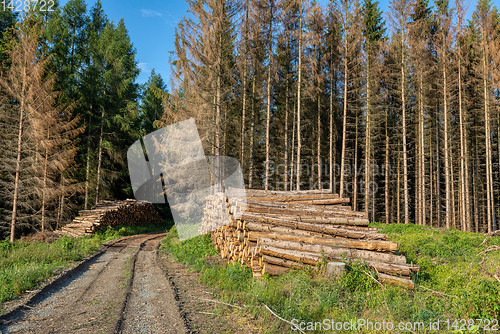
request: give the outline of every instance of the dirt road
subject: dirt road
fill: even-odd
[[[128,237],[112,244],[103,252],[89,261],[73,272],[68,274],[37,295],[26,304],[9,315],[0,325],[0,333],[170,333],[188,333],[186,320],[181,314],[174,290],[167,276],[158,263],[157,250],[159,243],[166,234],[162,233]]]

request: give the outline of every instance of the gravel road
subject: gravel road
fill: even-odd
[[[181,314],[174,290],[168,278],[158,262],[157,249],[161,240],[166,235],[157,233],[124,238],[110,245],[104,252],[88,261],[80,268],[64,276],[54,284],[37,295],[22,307],[11,313],[0,322],[0,333],[154,333],[187,333],[186,320]]]

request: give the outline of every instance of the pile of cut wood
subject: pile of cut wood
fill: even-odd
[[[326,260],[341,262],[361,260],[377,271],[379,279],[383,282],[388,282],[411,288],[415,287],[411,278],[412,273],[419,271],[419,266],[406,263],[405,256],[395,254],[398,244],[387,240],[387,235],[378,233],[376,228],[368,227],[369,221],[364,213],[352,211],[351,207],[342,205],[349,202],[349,198],[343,198],[325,191],[273,191],[247,190],[246,211],[242,213],[244,205],[236,200],[229,200],[223,195],[224,205],[230,217],[230,223],[214,230],[213,226],[220,226],[216,220],[220,218],[221,194],[214,195],[207,202],[204,219],[200,231],[211,229],[212,241],[222,257],[233,263],[240,263],[252,268],[255,277],[267,273],[274,275],[279,275],[291,269],[298,269],[310,266],[316,270],[317,264]]]
[[[138,225],[148,223],[160,224],[162,219],[152,204],[148,202],[131,199],[121,201],[102,201],[89,210],[79,210],[79,216],[74,219],[72,223],[65,225],[59,232],[68,236],[77,237],[85,235],[90,235],[99,230],[105,229],[109,226],[126,225]]]

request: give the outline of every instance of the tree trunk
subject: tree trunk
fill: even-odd
[[[405,80],[404,55],[404,51],[403,49],[402,53],[401,64],[401,87],[402,109],[402,114],[403,148],[403,172],[404,194],[404,208],[405,216],[404,223],[407,224],[409,223],[409,199],[408,176],[408,167],[407,144],[407,134],[406,119]],[[403,36],[402,45],[404,49],[405,34],[403,30]]]
[[[397,170],[398,168],[397,175],[397,224],[400,224],[401,222],[401,216],[400,212],[401,208],[400,197],[401,188],[400,183],[400,159],[398,159],[398,165]]]
[[[426,225],[426,205],[425,182],[425,156],[424,133],[424,122],[423,97],[423,91],[422,93],[423,86],[423,82],[422,73],[420,73],[420,82],[419,93],[420,97],[419,114],[420,121],[419,119],[420,151],[419,177],[419,187],[420,185],[419,194],[419,225]]]
[[[10,238],[10,242],[13,243],[15,239],[15,233],[17,213],[18,204],[19,188],[21,167],[22,147],[22,140],[24,120],[25,108],[25,97],[26,83],[27,77],[25,68],[23,69],[22,88],[20,107],[19,125],[18,132],[17,153],[15,175],[14,187],[13,200],[13,205],[11,221]]]
[[[370,167],[371,152],[370,151],[371,141],[370,126],[371,118],[370,120],[371,110],[371,78],[370,73],[371,69],[370,56],[370,51],[368,51],[367,60],[367,78],[366,99],[367,103],[366,112],[366,122],[365,145],[365,157],[364,180],[364,206],[365,212],[368,217],[369,211],[369,199],[370,175],[371,172]]]
[[[61,179],[60,183],[61,193],[59,200],[59,206],[58,213],[55,230],[58,230],[59,227],[64,213],[64,208],[65,192],[64,175],[65,174],[61,173]]]
[[[465,119],[464,109],[462,103],[462,91],[461,50],[461,44],[460,46],[462,27],[463,13],[461,6],[456,7],[460,10],[457,12],[458,16],[458,30],[457,43],[458,47],[457,51],[458,55],[458,91],[459,113],[460,139],[460,175],[461,185],[460,189],[461,193],[461,220],[462,230],[472,232],[472,223],[470,215],[469,183],[468,168],[468,161],[467,142],[465,128]]]
[[[439,121],[439,117],[436,117],[436,185],[435,183],[436,191],[436,206],[437,222],[437,226],[441,228],[441,205],[440,184],[440,158],[439,160],[440,154],[440,146],[439,141],[440,143]]]
[[[384,192],[385,190],[385,223],[390,223],[389,208],[389,144],[388,127],[387,110],[386,112],[386,117],[385,150],[385,187]]]
[[[105,111],[103,107],[102,111],[101,116],[101,123],[100,134],[99,143],[98,164],[97,172],[96,189],[96,197],[95,204],[99,203],[100,181],[102,165],[102,145],[104,130],[104,123]]]
[[[249,182],[248,180],[249,188],[252,189],[253,187],[254,161],[253,157],[254,155],[254,143],[255,121],[255,74],[252,81],[252,109],[251,118],[250,139],[250,150],[249,155],[250,153],[249,160],[250,165],[249,168]]]
[[[448,117],[447,84],[446,61],[447,63],[446,55],[444,55],[442,72],[443,76],[443,100],[444,134],[445,166],[445,171],[446,207],[446,211],[445,220],[447,229],[451,229],[451,200],[450,177],[450,164],[448,136]]]
[[[221,54],[221,50],[219,50],[218,61],[217,79],[216,102],[216,111],[215,120],[216,126],[215,141],[215,156],[220,157],[221,155],[221,145],[220,141],[221,133],[221,119],[222,113],[221,106],[222,74],[221,63],[222,59]],[[221,169],[220,162],[217,158],[215,168],[216,172],[215,183],[215,187],[216,191],[220,191],[222,186],[221,179]],[[219,47],[222,48],[222,37],[219,37]]]
[[[359,117],[356,110],[355,125],[355,135],[354,156],[354,164],[353,185],[353,200],[352,202],[354,211],[357,211],[358,203],[358,149],[358,119]]]
[[[486,56],[486,49],[483,44],[483,90],[485,121],[486,161],[486,183],[487,205],[487,213],[486,211],[487,219],[487,232],[491,234],[493,225],[492,216],[494,209],[492,206],[493,195],[492,182],[491,159],[491,133],[490,126],[489,103],[489,97],[487,83],[488,76]]]
[[[268,67],[267,90],[267,105],[266,128],[266,150],[265,173],[265,190],[268,190],[269,182],[269,174],[270,144],[269,140],[270,132],[270,122],[271,114],[270,116],[271,108],[271,82],[272,60],[272,33],[273,11],[273,4],[271,1],[270,8],[269,31],[268,40],[269,44],[268,61]]]
[[[329,112],[330,110],[329,119],[329,172],[329,176],[330,188],[332,193],[334,192],[333,181],[334,183],[333,174],[333,118],[333,93],[334,89],[333,88],[334,84],[333,77],[333,53],[329,56],[331,57],[330,70],[330,86],[331,84],[330,91],[330,105]]]
[[[288,138],[288,133],[289,101],[289,92],[288,79],[287,77],[286,81],[285,114],[285,123],[284,144],[285,149],[284,156],[284,190],[287,191],[288,189],[288,177],[289,169],[288,171],[289,157],[289,150],[288,145],[289,147]]]
[[[44,231],[45,229],[45,214],[46,198],[47,184],[48,154],[48,147],[46,147],[45,150],[44,165],[43,182],[42,197],[41,218],[41,230]],[[48,129],[47,132],[47,142],[48,142],[50,135],[50,129]]]
[[[245,165],[244,161],[245,145],[246,118],[246,113],[247,91],[247,63],[248,41],[248,30],[249,8],[249,0],[246,0],[246,7],[245,30],[245,39],[244,56],[243,83],[243,90],[242,113],[241,139],[240,146],[240,161],[242,168],[243,174]]]
[[[348,58],[344,57],[344,86],[343,99],[344,97],[343,106],[343,123],[342,144],[341,159],[340,182],[340,197],[344,197],[344,193],[345,163],[346,150],[347,120],[347,98],[348,72],[347,59]]]
[[[291,164],[292,167],[290,175],[290,190],[293,190],[294,182],[294,174],[296,166],[295,165],[295,143],[296,123],[296,111],[295,106],[292,108],[293,112],[293,116],[292,137],[292,142],[291,155],[292,159]]]
[[[322,183],[321,175],[322,171],[321,166],[321,110],[320,99],[320,95],[318,92],[317,101],[317,127],[318,125],[317,132],[317,154],[318,176],[318,189],[321,190],[322,186],[321,181]]]
[[[301,97],[302,75],[302,35],[303,13],[303,5],[301,0],[300,2],[300,8],[299,31],[299,43],[298,48],[299,48],[298,71],[298,78],[297,107],[297,152],[296,187],[297,190],[300,190],[301,168]]]
[[[87,148],[86,167],[86,171],[85,190],[85,202],[84,206],[85,210],[88,210],[89,189],[90,166],[90,139],[88,139],[87,142]]]

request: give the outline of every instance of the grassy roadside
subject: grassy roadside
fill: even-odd
[[[480,264],[483,256],[476,256],[490,245],[500,245],[500,237],[489,238],[486,244],[478,247],[486,236],[456,231],[447,231],[412,225],[395,225],[373,224],[389,235],[389,239],[400,243],[400,252],[406,255],[408,260],[421,266],[417,288],[413,292],[389,284],[382,287],[366,274],[370,270],[362,265],[353,265],[340,279],[328,279],[311,271],[293,271],[279,277],[252,278],[251,271],[239,265],[227,265],[219,259],[208,235],[179,242],[174,227],[163,241],[162,249],[172,254],[177,261],[191,264],[193,269],[200,272],[201,282],[217,289],[220,298],[226,302],[248,306],[243,312],[261,319],[266,332],[270,333],[291,331],[291,326],[272,316],[263,306],[267,305],[282,317],[289,320],[296,319],[300,322],[322,322],[325,318],[337,322],[364,319],[374,322],[392,322],[396,327],[401,321],[405,324],[410,322],[414,332],[422,332],[415,327],[422,321],[427,327],[430,321],[441,320],[441,330],[460,329],[463,323],[457,322],[453,328],[454,319],[500,319],[500,284],[485,273]],[[488,259],[481,265],[491,271],[500,264],[500,251],[488,253]],[[445,328],[442,322],[448,319],[450,328]],[[365,326],[360,332],[370,332]],[[318,325],[315,331],[320,332]],[[307,324],[302,328],[307,329]]]
[[[50,243],[38,241],[17,241],[12,244],[7,239],[0,242],[0,313],[2,303],[12,299],[26,291],[35,287],[39,282],[52,276],[62,269],[96,252],[103,243],[120,237],[157,231],[165,229],[171,225],[156,225],[151,224],[138,226],[117,226],[113,228],[109,228],[105,231],[99,231],[95,235],[76,239],[64,236]]]

